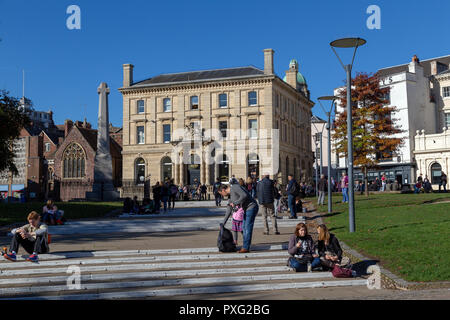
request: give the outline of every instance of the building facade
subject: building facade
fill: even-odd
[[[232,176],[245,178],[249,176],[260,177],[266,170],[285,184],[289,171],[299,179],[310,178],[312,173],[312,158],[310,132],[311,109],[314,103],[310,100],[307,85],[299,71],[297,61],[292,59],[284,81],[274,73],[273,50],[267,48],[264,52],[264,71],[254,66],[159,75],[143,81],[133,82],[133,65],[127,64],[123,66],[124,78],[123,87],[119,89],[123,96],[123,196],[141,196],[149,190],[148,186],[172,177],[177,185],[190,185],[195,179],[210,186],[217,178],[226,183]]]
[[[435,75],[440,71],[447,69],[450,62],[450,56],[430,59],[421,61],[415,55],[410,63],[381,69],[378,72],[381,87],[390,87],[389,101],[391,106],[395,106],[397,110],[392,116],[404,132],[395,136],[404,138],[404,142],[396,154],[389,158],[380,160],[378,168],[369,170],[367,179],[371,182],[385,174],[389,182],[397,182],[402,185],[415,183],[418,173],[418,163],[415,155],[417,130],[423,130],[427,133],[437,133],[443,122],[444,117],[440,111],[439,97],[437,100]],[[345,158],[335,154],[333,162],[337,164],[339,174],[347,169]],[[359,168],[354,168],[355,180],[361,180],[364,176]],[[342,111],[342,106],[337,103],[337,109]],[[336,89],[334,94],[338,94],[340,89]]]

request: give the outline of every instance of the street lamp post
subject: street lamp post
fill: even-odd
[[[358,47],[365,44],[366,40],[359,38],[343,38],[331,42],[330,45],[346,72],[347,78],[347,129],[348,151],[347,153],[348,157],[348,175],[349,181],[348,185],[349,203],[349,231],[352,233],[356,231],[355,220],[354,195],[353,159],[353,149],[352,126],[352,114],[351,91],[351,74],[354,60],[356,53]],[[345,66],[334,48],[354,48],[353,58],[351,64],[346,65]]]
[[[316,196],[318,196],[318,161],[317,162],[318,154],[317,150],[318,148],[318,137],[319,133],[317,132],[315,135],[315,170],[315,188]]]
[[[320,104],[327,116],[327,120],[328,140],[328,162],[327,166],[328,172],[328,213],[332,213],[332,196],[331,175],[331,121],[331,114],[333,110],[334,103],[337,98],[338,97],[332,96],[324,96],[318,98]],[[323,100],[331,100],[331,107],[329,112],[326,111],[323,106],[321,102]]]

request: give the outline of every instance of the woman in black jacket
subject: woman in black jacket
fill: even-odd
[[[339,242],[335,235],[330,233],[326,225],[322,224],[317,227],[318,237],[318,250],[320,257],[321,263],[323,268],[327,268],[331,269],[336,264],[340,264],[342,259],[342,250],[340,246]]]

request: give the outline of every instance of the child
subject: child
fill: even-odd
[[[17,229],[12,230],[13,237],[10,248],[10,253],[5,253],[3,258],[15,262],[16,260],[16,253],[21,245],[30,255],[26,260],[33,262],[38,262],[38,253],[45,253],[49,252],[48,241],[48,233],[46,224],[40,224],[40,215],[33,210],[27,217],[29,224]]]
[[[238,232],[242,232],[241,233],[243,237],[243,229],[244,211],[242,207],[238,206],[233,206],[232,221],[232,229],[233,233],[234,241],[237,246],[238,242]]]

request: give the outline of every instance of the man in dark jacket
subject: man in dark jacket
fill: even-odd
[[[218,192],[218,190],[221,185],[220,178],[218,178],[217,177],[216,182],[213,186],[213,194],[214,192],[216,206],[220,206],[221,204],[221,200],[222,200],[221,196]]]
[[[154,185],[152,189],[153,193],[153,198],[155,202],[155,209],[156,213],[159,213],[161,206],[161,186],[159,182],[156,182],[155,187]]]
[[[324,175],[322,174],[318,183],[318,187],[319,195],[317,204],[324,205],[324,203],[325,193],[328,187],[327,184],[327,180],[326,180]]]
[[[273,232],[278,235],[279,233],[277,225],[277,221],[274,210],[274,199],[275,193],[274,182],[269,177],[269,173],[265,173],[265,175],[263,179],[257,183],[256,190],[258,201],[261,206],[264,225],[265,229],[264,234],[267,235],[269,234],[269,228],[267,219],[269,215],[272,222]]]
[[[292,174],[289,174],[288,177],[289,182],[288,183],[286,190],[288,194],[288,204],[291,216],[290,215],[289,219],[297,219],[297,217],[295,209],[295,198],[299,193],[299,186]]]

